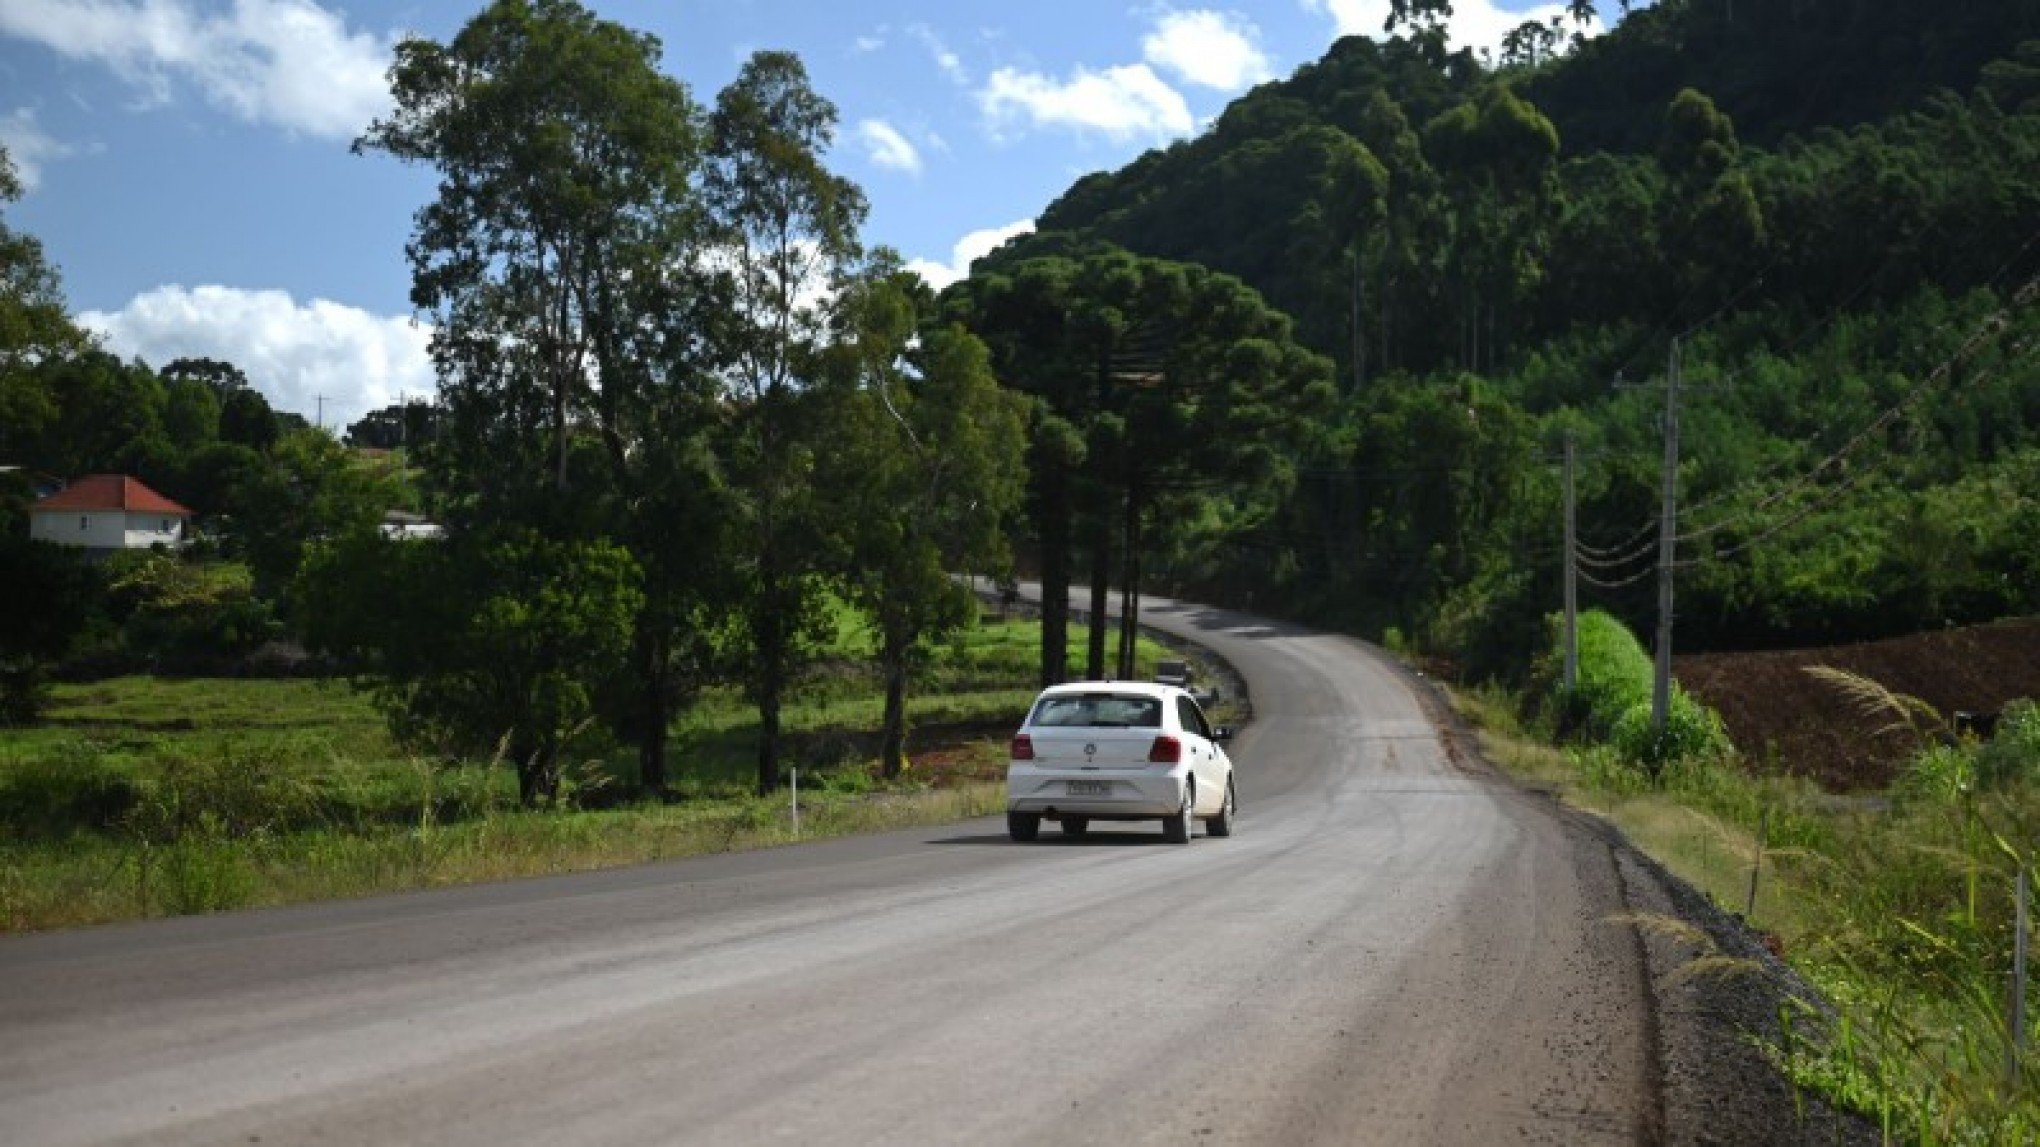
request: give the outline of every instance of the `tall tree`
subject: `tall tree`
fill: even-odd
[[[1076,478],[1085,467],[1095,416],[1092,383],[1097,371],[1098,350],[1083,336],[1073,289],[1078,261],[1060,257],[1039,257],[980,274],[954,288],[944,298],[946,313],[981,337],[991,348],[993,368],[1002,383],[1034,399],[1029,425],[1029,486],[1027,506],[1041,586],[1042,622],[1039,679],[1043,687],[1061,682],[1067,674],[1071,551],[1078,492]]]
[[[726,232],[722,261],[731,295],[733,359],[727,373],[735,412],[729,467],[742,504],[740,548],[747,575],[745,616],[751,648],[750,691],[760,711],[757,784],[765,791],[778,787],[782,701],[816,615],[822,536],[816,520],[812,466],[820,433],[807,393],[829,334],[829,295],[859,254],[858,231],[868,209],[860,191],[823,164],[838,122],[836,107],[813,90],[798,56],[777,51],[753,54],[715,103],[706,190],[711,213]]]
[[[223,403],[232,392],[249,388],[250,382],[244,371],[230,362],[203,357],[180,357],[164,365],[158,373],[165,382],[189,381],[201,384],[212,390],[216,398]]]
[[[497,0],[446,45],[416,39],[401,44],[391,75],[396,107],[355,145],[439,169],[439,196],[420,212],[410,250],[414,302],[438,318],[433,343],[447,423],[432,455],[440,483],[462,492],[455,511],[479,529],[509,524],[571,535],[604,534],[632,545],[643,573],[635,642],[638,709],[624,722],[637,733],[643,786],[656,792],[666,785],[665,730],[670,717],[672,653],[702,619],[698,603],[717,551],[696,530],[716,469],[701,443],[716,418],[715,323],[723,308],[706,301],[709,233],[700,183],[704,138],[700,112],[684,86],[659,70],[659,41],[598,18],[573,0]]]
[[[1288,478],[1288,462],[1308,436],[1310,421],[1332,409],[1331,362],[1297,345],[1291,322],[1236,279],[1197,267],[1105,249],[1078,260],[1051,258],[1026,261],[959,286],[949,301],[966,323],[990,344],[1003,382],[1035,395],[1048,409],[1036,422],[1036,458],[1071,437],[1104,455],[1088,459],[1090,520],[1106,519],[1117,530],[1118,582],[1123,592],[1119,673],[1129,673],[1142,559],[1185,540],[1175,515],[1157,516],[1154,510],[1168,501],[1208,501],[1225,529],[1248,529]],[[1036,464],[1033,512],[1046,591],[1069,571],[1070,524],[1081,507],[1067,486],[1068,475]],[[1054,667],[1061,646],[1045,618],[1044,674]],[[1101,625],[1105,609],[1100,580],[1094,583],[1093,611]]]
[[[598,360],[634,350],[645,315],[633,306],[641,274],[660,280],[689,252],[696,206],[690,179],[699,155],[697,112],[683,85],[658,71],[659,41],[598,18],[574,0],[496,0],[446,45],[419,38],[402,42],[390,74],[396,106],[354,145],[438,168],[443,178],[436,199],[421,210],[408,252],[413,271],[412,301],[438,319],[431,346],[447,403],[478,471],[507,472],[512,482],[524,482],[539,460],[556,493],[568,487],[572,432],[577,415],[604,403]],[[546,430],[540,451],[530,429]]]
[[[897,776],[904,759],[908,676],[928,641],[971,623],[977,605],[969,588],[955,581],[957,571],[1002,574],[1008,558],[1001,526],[1019,504],[1023,483],[1025,398],[997,386],[984,344],[957,326],[922,322],[933,301],[917,277],[885,259],[846,294],[846,336],[832,348],[829,405],[836,446],[819,459],[832,519],[844,534],[845,584],[875,622],[885,695],[880,761],[887,777]]]
[[[31,235],[13,230],[0,219],[0,452],[15,461],[27,444],[57,413],[57,402],[45,379],[31,369],[40,364],[77,353],[89,346],[88,336],[70,321],[56,269],[46,262],[40,242]],[[0,146],[0,207],[19,199],[23,191],[10,155]]]

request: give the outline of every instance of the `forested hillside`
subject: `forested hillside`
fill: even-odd
[[[1336,362],[1340,398],[1253,513],[1179,511],[1149,533],[1148,576],[1381,634],[1392,627],[1483,672],[1519,664],[1560,595],[1560,445],[1577,437],[1585,569],[1603,602],[1640,620],[1649,611],[1665,376],[1677,340],[1684,384],[1679,640],[1690,649],[1849,640],[2031,611],[2040,603],[2040,314],[2029,286],[2040,269],[2040,5],[2028,0],[1815,0],[1773,5],[1667,0],[1569,48],[1565,29],[1525,28],[1497,62],[1440,50],[1434,37],[1341,40],[1320,61],[1238,99],[1204,134],[1079,181],[1041,216],[1039,231],[984,260],[957,298],[988,299],[1038,265],[1076,262],[1112,248],[1235,274],[1293,320],[1297,341]],[[1099,354],[1156,353],[1169,332],[1144,329]]]

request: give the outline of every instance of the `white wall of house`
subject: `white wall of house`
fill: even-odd
[[[176,545],[182,541],[182,520],[176,516],[111,510],[81,511],[56,511],[44,510],[31,513],[30,538],[58,544],[98,549],[147,548],[155,544]]]
[[[175,546],[181,543],[183,532],[183,519],[173,515],[145,513],[130,511],[126,515],[124,543],[128,549],[145,548],[158,544]]]

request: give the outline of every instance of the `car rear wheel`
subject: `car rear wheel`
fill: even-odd
[[[1186,785],[1181,806],[1177,813],[1163,820],[1163,835],[1166,842],[1178,844],[1187,844],[1191,838],[1194,819],[1195,795],[1194,785]]]
[[[1009,835],[1014,842],[1030,842],[1036,840],[1039,833],[1041,818],[1040,814],[1030,813],[1008,812],[1007,817]]]
[[[1088,834],[1089,818],[1082,816],[1066,816],[1061,817],[1060,824],[1061,832],[1065,837],[1082,838]]]
[[[1233,825],[1237,812],[1235,791],[1233,783],[1229,778],[1221,808],[1218,814],[1206,819],[1206,833],[1212,837],[1229,837],[1233,831]]]

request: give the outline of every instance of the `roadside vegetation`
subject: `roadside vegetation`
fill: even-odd
[[[537,811],[520,806],[515,770],[488,758],[434,759],[405,751],[368,697],[339,681],[126,677],[54,688],[44,724],[0,732],[0,931],[18,931],[468,883],[777,845],[796,840],[788,789],[758,797],[750,784],[759,733],[755,711],[734,688],[713,689],[674,724],[675,784],[663,800],[637,790],[632,752],[592,726],[568,749],[559,805]],[[856,611],[841,609],[836,639],[790,694],[784,726],[801,793],[799,840],[986,816],[1002,809],[1006,738],[1033,697],[1038,622],[987,620],[933,650],[907,717],[914,734],[904,768],[888,780],[878,758],[883,705],[882,673],[868,662],[873,635]],[[1143,639],[1137,661],[1144,674],[1171,651]]]
[[[1794,1083],[1875,1120],[1896,1140],[1926,1143],[2024,1143],[2040,1138],[2040,1055],[2012,1056],[2009,1025],[2016,873],[2033,865],[2040,836],[2040,709],[2026,701],[2009,706],[1989,743],[1956,736],[1932,710],[1859,677],[1836,675],[1831,684],[1853,697],[1865,722],[1897,724],[1915,738],[1915,752],[1897,783],[1883,796],[1841,798],[1775,769],[1751,770],[1724,741],[1665,759],[1654,780],[1644,752],[1571,717],[1578,711],[1551,687],[1552,650],[1528,694],[1491,686],[1458,692],[1459,707],[1477,723],[1488,757],[1520,778],[1613,821],[1632,841],[1761,933],[1767,944],[1834,1003],[1836,1016],[1781,1014],[1784,1037],[1767,1048]],[[1584,683],[1638,676],[1633,636],[1582,627],[1580,675]],[[2025,1014],[2031,1018],[2040,998],[2029,983]],[[1648,705],[1649,662],[1639,665]]]

